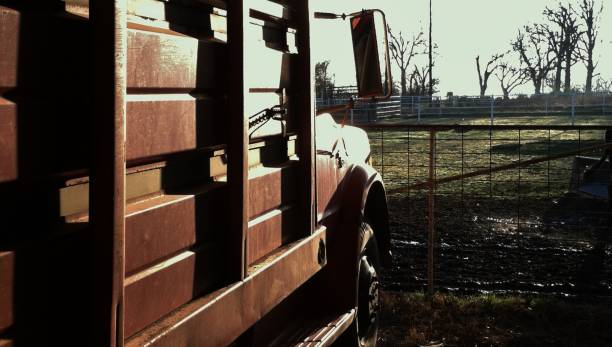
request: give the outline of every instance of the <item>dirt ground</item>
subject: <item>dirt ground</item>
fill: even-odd
[[[394,260],[393,267],[385,272],[383,280],[385,292],[383,296],[384,307],[380,346],[417,346],[440,342],[447,346],[612,346],[612,236],[607,215],[607,204],[568,194],[563,199],[524,199],[519,203],[523,214],[520,225],[508,212],[508,200],[490,199],[471,204],[459,201],[459,196],[439,196],[436,200],[436,218],[435,281],[438,294],[432,298],[423,295],[427,287],[426,200],[424,196],[391,196],[389,204]]]
[[[381,320],[382,326],[379,335],[378,347],[403,346],[568,346],[612,346],[612,312],[610,300],[590,300],[522,295],[474,295],[436,294],[433,298],[417,293],[384,292],[382,296],[384,305]]]

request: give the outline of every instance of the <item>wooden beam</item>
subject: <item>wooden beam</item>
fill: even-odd
[[[96,346],[124,346],[123,324],[124,262],[125,219],[125,183],[126,165],[125,161],[126,81],[127,24],[126,19],[127,0],[91,0],[90,15],[93,31],[94,62],[93,95],[94,134],[93,132],[94,151],[91,172],[91,192],[90,197],[91,219],[96,241],[96,313],[95,335]]]

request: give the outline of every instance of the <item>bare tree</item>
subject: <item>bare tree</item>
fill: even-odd
[[[408,90],[407,87],[407,70],[410,65],[412,58],[424,52],[420,48],[425,44],[424,35],[422,31],[412,37],[411,41],[405,40],[401,32],[401,30],[397,36],[393,34],[389,27],[389,33],[391,38],[390,45],[391,56],[400,70],[401,76],[400,80],[401,86],[401,95],[407,95]]]
[[[414,64],[414,69],[410,76],[410,83],[411,87],[410,91],[412,95],[429,95],[430,91],[437,93],[436,87],[439,83],[438,79],[429,79],[429,66],[419,67]],[[430,80],[433,85],[430,85]]]
[[[563,61],[565,41],[565,36],[564,31],[547,24],[535,24],[534,27],[538,30],[545,34],[549,45],[549,49],[555,54],[554,75],[548,82],[549,77],[547,77],[547,82],[555,94],[561,92],[561,82],[563,67]]]
[[[608,81],[600,77],[598,77],[598,78],[595,85],[595,91],[600,92],[605,92],[607,93],[612,92],[612,79]]]
[[[498,78],[505,100],[508,100],[510,94],[515,88],[524,84],[529,80],[529,78],[526,73],[525,70],[520,67],[516,68],[512,66],[506,62],[501,62],[498,66],[496,77]]]
[[[556,58],[549,46],[547,38],[543,32],[532,26],[526,26],[521,30],[520,28],[516,38],[512,43],[513,50],[519,54],[521,62],[524,66],[524,70],[533,83],[535,94],[541,94],[542,89],[542,85],[545,79],[556,64]]]
[[[328,69],[330,64],[329,60],[321,62],[317,62],[315,66],[315,88],[317,96],[321,98],[326,98],[330,97],[333,91],[334,87],[334,76],[328,73]]]
[[[564,92],[569,92],[571,89],[571,67],[581,60],[578,48],[578,44],[583,33],[581,30],[576,14],[571,4],[567,5],[558,2],[558,7],[554,9],[547,7],[544,11],[544,15],[549,21],[557,26],[557,34],[559,41],[552,43],[551,48],[556,54],[556,64],[557,72],[560,72],[561,63],[565,71],[564,82]],[[549,42],[554,38],[548,35]],[[555,91],[558,91],[557,84],[555,82]],[[560,81],[560,73],[558,77]],[[551,30],[549,29],[549,35]]]
[[[597,11],[596,6],[596,0],[582,0],[580,7],[580,11],[579,15],[585,26],[585,31],[580,40],[580,50],[582,51],[583,61],[587,71],[585,90],[588,93],[592,91],[592,84],[595,70],[598,64],[594,60],[594,51],[599,33],[600,25],[599,23],[601,15],[603,11],[603,2]]]
[[[504,57],[505,53],[500,54],[495,54],[490,58],[485,67],[483,72],[481,68],[480,56],[476,56],[476,66],[478,75],[480,91],[480,96],[481,98],[485,96],[486,91],[488,87],[488,81],[490,77],[495,71],[498,67],[498,61]]]

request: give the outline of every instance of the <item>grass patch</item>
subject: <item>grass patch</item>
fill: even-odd
[[[436,178],[445,177],[511,163],[521,160],[525,160],[572,151],[602,143],[604,131],[578,130],[561,131],[535,130],[497,130],[490,133],[486,131],[471,131],[465,132],[447,131],[438,133],[436,143]],[[403,187],[427,180],[429,156],[429,131],[386,130],[374,129],[368,131],[372,150],[373,166],[382,174],[389,189]],[[526,183],[522,189],[530,191],[529,181],[539,182],[562,181],[569,183],[573,158],[569,157],[524,168],[510,170],[480,177],[490,182],[517,182],[519,178]],[[550,125],[567,124],[568,120],[564,117],[544,116],[526,116],[527,117],[498,117],[495,124],[512,125]],[[457,124],[486,125],[490,121],[485,118],[437,118],[424,120],[419,124]],[[603,125],[612,125],[612,117],[592,116],[582,116],[578,124]],[[553,191],[547,192],[547,196],[562,196],[568,189],[556,187]],[[461,189],[460,184],[451,184],[453,191],[459,193]],[[587,154],[596,157],[601,155],[601,150]],[[489,194],[488,188],[481,193]],[[535,185],[532,190],[540,190]]]
[[[610,302],[595,299],[588,301],[572,299],[561,299],[549,297],[535,297],[511,295],[485,295],[463,296],[451,294],[435,294],[431,299],[422,293],[382,292],[383,307],[379,340],[379,346],[408,346],[425,345],[434,341],[442,342],[446,346],[612,346],[612,313]]]

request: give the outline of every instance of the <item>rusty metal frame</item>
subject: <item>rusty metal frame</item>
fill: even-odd
[[[245,115],[245,104],[249,92],[244,83],[245,68],[245,52],[244,31],[246,27],[249,14],[249,9],[243,0],[228,0],[227,5],[227,41],[230,59],[229,84],[229,132],[227,149],[228,157],[228,171],[229,207],[234,217],[229,220],[229,241],[227,245],[229,253],[228,281],[231,283],[245,278],[247,269],[246,260],[246,234],[248,227],[249,214],[248,197],[249,186],[248,175],[248,121]]]
[[[96,309],[95,342],[101,346],[123,346],[124,337],[123,328],[124,309],[123,304],[125,271],[124,267],[125,215],[125,184],[126,164],[125,149],[126,99],[127,27],[127,0],[91,0],[90,5],[90,18],[93,30],[94,54],[93,102],[94,128],[93,138],[94,146],[94,153],[91,172],[90,219],[96,243]]]
[[[295,11],[298,15],[297,21],[298,27],[296,39],[298,48],[296,85],[294,89],[298,100],[296,110],[300,113],[295,115],[298,120],[298,154],[300,162],[300,172],[299,184],[302,190],[301,197],[301,209],[303,216],[300,220],[303,225],[302,237],[314,233],[316,220],[316,184],[315,135],[315,118],[313,61],[311,54],[310,21],[311,13],[308,0],[296,2],[291,6],[295,6]]]

